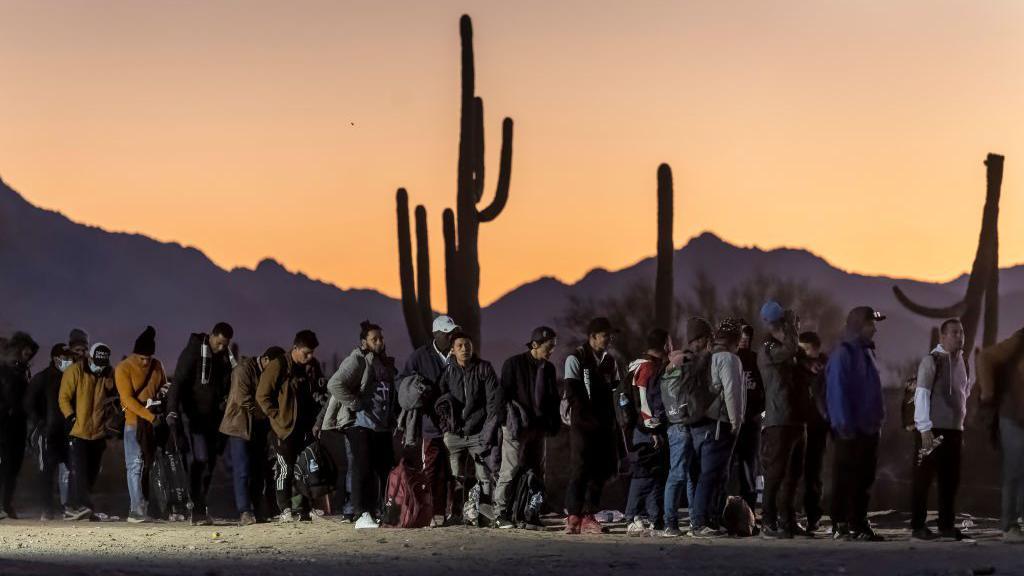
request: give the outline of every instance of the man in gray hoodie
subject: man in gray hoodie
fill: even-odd
[[[912,535],[914,539],[929,541],[939,538],[960,541],[965,537],[954,525],[954,505],[960,477],[961,450],[966,409],[971,386],[968,378],[967,367],[963,352],[964,332],[960,319],[950,319],[943,322],[940,331],[940,342],[919,364],[914,401],[915,445],[913,476],[912,515]],[[938,479],[938,536],[926,527],[928,496],[933,479]]]

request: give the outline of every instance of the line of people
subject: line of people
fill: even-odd
[[[0,372],[0,475],[3,516],[15,517],[14,488],[27,444],[39,468],[38,496],[46,519],[84,520],[96,515],[92,494],[109,437],[122,436],[130,505],[128,522],[146,522],[155,515],[148,491],[156,451],[174,449],[186,458],[192,509],[171,511],[170,518],[211,525],[207,499],[217,460],[226,448],[240,524],[311,519],[313,502],[296,487],[296,466],[304,449],[317,442],[338,471],[334,504],[361,529],[380,526],[388,475],[399,462],[417,467],[429,485],[434,525],[483,524],[482,504],[490,504],[489,525],[514,528],[512,493],[523,469],[542,477],[546,468],[546,439],[569,427],[569,481],[565,492],[566,534],[598,534],[606,531],[596,518],[605,484],[628,463],[631,479],[626,505],[627,533],[714,538],[733,532],[723,516],[728,495],[758,508],[757,475],[764,478],[759,534],[768,539],[808,538],[821,531],[824,457],[827,443],[833,444],[831,538],[880,541],[867,519],[884,413],[881,379],[873,351],[877,323],[886,318],[868,306],[849,311],[844,339],[826,356],[817,333],[800,331],[799,317],[776,302],[767,302],[759,312],[765,333],[759,344],[749,323],[732,317],[713,326],[701,317],[688,318],[681,350],[666,330],[654,329],[646,337],[646,352],[623,369],[611,349],[616,330],[606,317],[590,321],[585,341],[566,356],[562,386],[551,358],[558,344],[555,330],[542,326],[533,331],[524,351],[504,361],[500,373],[476,353],[474,340],[446,315],[434,319],[432,342],[412,352],[400,370],[386,351],[383,329],[367,321],[359,326],[358,343],[328,380],[314,354],[320,343],[312,330],[299,331],[289,348],[275,347],[239,362],[232,349],[233,328],[225,322],[190,336],[170,376],[156,357],[156,331],[148,326],[136,340],[131,354],[113,367],[111,349],[77,329],[51,350],[49,365],[29,380],[29,366],[39,346],[21,331],[3,342]],[[964,425],[971,388],[959,319],[943,322],[940,344],[921,360],[913,394],[913,538],[923,540],[965,538],[953,524]],[[977,379],[985,412],[998,427],[1004,456],[1004,530],[1007,541],[1019,541],[1024,469],[1024,334],[980,353]],[[925,526],[928,491],[937,480],[939,496],[938,534]],[[678,513],[685,497],[690,526],[680,526]],[[802,492],[805,523],[797,522],[797,492]]]

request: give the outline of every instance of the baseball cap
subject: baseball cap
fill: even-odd
[[[886,320],[887,316],[877,311],[869,306],[859,306],[852,309],[849,313],[847,320],[847,324],[863,323],[869,320],[872,320],[878,322]]]
[[[773,324],[782,320],[785,316],[785,311],[779,303],[773,300],[770,300],[763,305],[760,311],[761,320],[766,324]]]
[[[446,315],[441,315],[434,319],[432,327],[432,332],[436,333],[439,332],[448,334],[459,328],[459,327],[451,317]]]
[[[527,343],[528,346],[533,343],[541,344],[556,338],[556,334],[554,330],[547,326],[541,326],[534,329],[531,334],[530,342]]]
[[[588,336],[593,334],[602,333],[617,333],[620,331],[613,327],[610,321],[607,317],[597,317],[588,322],[587,331]]]
[[[111,349],[106,345],[102,343],[96,343],[91,347],[89,355],[93,363],[97,366],[103,368],[110,366]]]

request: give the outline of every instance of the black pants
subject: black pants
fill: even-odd
[[[60,464],[68,462],[68,438],[61,432],[39,437],[39,475],[36,480],[38,492],[39,503],[45,513],[54,514],[60,511],[60,507],[54,493],[57,485],[60,472]]]
[[[384,491],[387,477],[393,465],[394,458],[390,432],[376,432],[360,426],[354,426],[346,429],[345,434],[351,447],[352,457],[351,469],[352,477],[352,492],[353,512],[356,518],[367,512],[379,518],[380,498]]]
[[[0,487],[0,506],[5,510],[13,510],[13,501],[18,477],[23,463],[26,445],[27,426],[24,420],[15,419],[0,428],[0,432],[4,437],[0,439]]]
[[[833,437],[834,449],[832,499],[832,523],[846,523],[851,531],[861,531],[870,527],[867,518],[871,490],[876,474],[879,434],[857,435],[848,439]]]
[[[294,488],[294,477],[295,465],[298,457],[311,440],[307,435],[295,430],[286,439],[280,439],[276,434],[272,434],[273,448],[276,456],[275,473],[275,483],[277,502],[280,511],[290,510],[294,513],[301,514],[309,513],[311,506],[309,500],[297,492]]]
[[[599,511],[602,492],[606,480],[611,475],[616,457],[616,447],[612,434],[595,434],[570,428],[570,479],[566,488],[565,505],[568,515],[575,516],[590,515]]]
[[[331,500],[331,506],[334,513],[341,513],[345,504],[351,497],[347,480],[351,464],[348,457],[348,441],[343,430],[322,430],[319,439],[319,443],[331,460],[335,470],[336,476],[335,490]]]
[[[928,496],[933,479],[937,480],[938,490],[938,527],[940,531],[951,531],[954,527],[954,509],[956,494],[959,486],[962,439],[962,431],[934,429],[933,433],[936,438],[942,436],[942,442],[930,455],[917,462],[917,454],[921,447],[921,438],[919,433],[915,432],[915,445],[912,478],[912,529],[924,528],[926,523]]]
[[[217,429],[206,426],[200,426],[189,423],[188,428],[189,444],[191,448],[191,454],[189,460],[190,490],[194,506],[193,510],[194,514],[202,515],[207,513],[207,496],[212,481],[217,459],[224,447],[224,439]]]
[[[827,424],[816,423],[807,425],[806,450],[804,460],[803,476],[804,496],[804,509],[809,526],[815,526],[819,523],[823,513],[822,505],[823,489],[822,473],[829,429]]]
[[[795,524],[795,511],[794,502],[796,492],[803,469],[803,460],[806,440],[804,426],[774,426],[763,429],[762,436],[761,457],[765,475],[764,495],[762,516],[765,526],[775,526],[781,518],[782,526],[791,529]]]
[[[106,440],[102,438],[94,440],[88,440],[72,437],[70,441],[70,471],[68,507],[73,510],[82,507],[93,509],[91,497],[92,490],[101,468],[102,459],[106,446]]]
[[[754,510],[757,504],[757,492],[756,479],[758,472],[758,458],[760,442],[760,417],[744,423],[740,428],[731,464],[730,475],[731,486],[727,487],[730,495],[738,495]]]

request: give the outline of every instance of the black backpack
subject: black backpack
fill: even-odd
[[[543,481],[532,468],[520,466],[514,470],[511,486],[511,497],[509,501],[507,513],[510,521],[517,527],[522,528],[541,525],[540,515],[545,499],[545,490]]]
[[[711,351],[687,354],[679,371],[667,371],[662,378],[662,391],[671,422],[687,425],[693,425],[709,417],[712,408],[720,394],[713,390],[711,371]],[[665,381],[673,378],[678,382]],[[670,401],[674,406],[667,406]]]
[[[336,474],[333,464],[318,442],[314,441],[301,452],[296,461],[294,469],[294,479],[299,492],[304,496],[310,499],[318,499],[332,492],[335,488]]]

